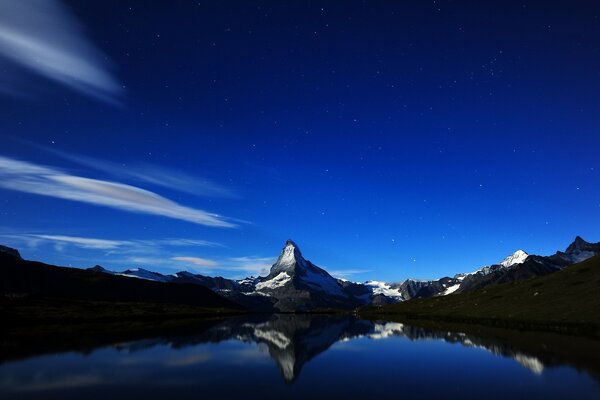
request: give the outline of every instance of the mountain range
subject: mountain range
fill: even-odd
[[[123,303],[130,309],[133,304],[142,303],[156,305],[182,305],[207,308],[213,310],[221,309],[234,310],[241,307],[201,285],[191,284],[174,285],[145,279],[134,279],[127,277],[76,268],[60,267],[22,259],[18,251],[4,246],[0,246],[0,314],[4,317],[9,317],[15,305],[25,305],[28,317],[34,314],[38,311],[29,305],[31,301],[42,299],[44,307],[38,307],[42,315],[46,310],[49,303],[58,304],[57,310],[64,309],[68,301],[76,301],[88,306],[87,312],[91,314],[100,314],[108,307]],[[53,316],[44,314],[44,318]]]
[[[208,289],[224,298],[221,306],[236,304],[253,311],[297,312],[334,309],[353,309],[359,307],[373,305],[377,306],[396,303],[415,298],[436,297],[482,289],[492,285],[546,275],[561,270],[567,266],[587,259],[600,253],[600,243],[589,243],[578,236],[566,249],[549,256],[528,255],[523,249],[517,251],[499,263],[482,267],[472,272],[431,280],[420,280],[408,279],[400,283],[389,283],[377,281],[353,282],[333,277],[328,272],[305,259],[297,244],[290,239],[286,242],[277,260],[272,266],[268,275],[263,277],[251,277],[238,280],[200,275],[185,271],[167,275],[140,268],[125,270],[121,272],[111,271],[97,265],[85,271],[64,274],[70,268],[59,268],[59,272],[72,279],[73,274],[87,274],[84,281],[113,282],[117,286],[125,284],[123,279],[137,278],[140,283],[134,291],[144,295],[137,301],[143,301],[143,297],[165,299],[159,293],[171,291],[178,294],[173,298],[182,298],[183,293]],[[81,284],[74,285],[79,288],[71,288],[64,281],[60,286],[69,293],[86,296],[101,291],[93,290],[88,293]],[[0,245],[0,254],[6,259],[22,260],[17,250]],[[40,275],[32,279],[37,282],[37,290],[43,290],[42,276],[48,272],[35,265]],[[125,292],[117,299],[128,299]],[[183,285],[180,289],[174,288],[173,284]],[[47,281],[56,281],[55,273],[52,278]],[[203,292],[201,298],[207,298],[207,293]],[[157,288],[153,295],[150,287]],[[102,300],[105,295],[96,297]],[[191,302],[186,298],[186,304]]]

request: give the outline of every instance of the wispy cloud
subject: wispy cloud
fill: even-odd
[[[233,257],[214,257],[208,258],[199,256],[205,251],[198,248],[224,248],[222,244],[201,239],[181,238],[136,239],[120,240],[44,233],[11,233],[0,234],[0,241],[17,246],[24,244],[30,248],[39,249],[43,246],[51,246],[57,251],[66,255],[72,253],[67,250],[69,246],[87,251],[96,252],[84,257],[73,257],[74,260],[99,263],[107,263],[117,269],[132,267],[157,268],[171,272],[184,269],[204,274],[218,274],[232,278],[242,278],[248,276],[267,275],[276,258],[272,257],[249,256]],[[351,271],[364,271],[362,270],[347,270]]]
[[[207,259],[198,257],[180,256],[176,256],[178,257],[172,257],[172,260],[178,261],[189,265],[190,264],[196,267],[213,267],[217,266],[217,262],[212,260]]]
[[[1,238],[24,243],[30,247],[36,247],[43,243],[47,243],[65,245],[72,245],[80,248],[102,250],[110,250],[110,253],[151,253],[165,246],[190,247],[224,247],[218,243],[199,239],[177,238],[134,240],[114,240],[95,238],[76,236],[45,234],[27,233],[0,234]]]
[[[228,277],[235,278],[241,278],[250,275],[256,276],[259,275],[267,275],[271,266],[276,260],[270,257],[259,257],[249,256],[220,259],[215,260],[191,256],[174,256],[171,260],[177,261],[189,269],[193,269],[203,273],[211,273],[216,272]]]
[[[231,278],[242,278],[250,275],[255,276],[268,274],[272,265],[276,260],[271,257],[261,257],[249,256],[220,259],[210,259],[188,256],[177,256],[170,259],[180,262],[188,268],[195,269],[202,273],[218,273]]]
[[[104,250],[115,249],[127,243],[127,242],[111,240],[98,239],[78,237],[55,235],[30,235],[34,239],[41,239],[56,242],[76,245],[79,247],[91,249],[102,249]]]
[[[335,270],[329,271],[330,275],[335,276],[333,277],[339,278],[346,279],[354,275],[356,275],[370,272],[373,270],[367,269],[343,269],[341,270]]]
[[[200,196],[223,198],[234,198],[238,196],[231,190],[208,180],[192,175],[176,169],[145,163],[119,163],[82,155],[78,154],[74,154],[46,146],[33,145],[36,147],[67,160],[107,173],[117,178],[126,179],[131,179],[140,182],[150,183],[154,185]]]
[[[248,273],[252,275],[268,275],[271,266],[275,263],[276,259],[272,257],[265,257],[246,256],[242,257],[234,257],[223,261],[223,269]]]
[[[145,240],[139,240],[135,242],[151,245],[159,245],[182,246],[194,246],[217,247],[226,247],[221,244],[216,242],[198,239],[176,238],[165,238],[167,239]]]
[[[133,186],[109,181],[93,179],[71,175],[61,170],[0,156],[0,187],[13,190],[93,204],[138,213],[152,214],[214,227],[236,227],[233,223],[226,221],[224,217],[198,209],[184,206],[150,191]]]
[[[17,65],[90,96],[114,103],[122,91],[122,87],[110,72],[106,56],[87,39],[80,25],[64,6],[55,0],[30,0],[24,1],[0,0],[0,57],[11,61]],[[4,88],[4,92],[17,92],[18,88]],[[4,85],[8,84],[10,80],[4,80]]]

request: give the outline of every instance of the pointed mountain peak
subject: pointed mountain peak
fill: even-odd
[[[579,236],[577,236],[574,241],[570,244],[566,250],[566,254],[570,254],[584,250],[591,245],[591,244]]]
[[[305,266],[306,262],[302,255],[300,250],[296,243],[292,240],[288,239],[277,260],[271,268],[270,275],[276,274],[282,272],[292,272],[296,267],[301,266]]]
[[[300,249],[294,241],[290,239],[288,239],[276,263],[277,264],[288,264],[298,262],[303,259]]]
[[[285,244],[285,247],[283,248],[291,246],[292,247],[297,248],[299,250],[298,246],[297,245],[292,239],[288,239]]]
[[[18,259],[22,259],[20,254],[18,250],[6,246],[0,245],[0,253],[4,253],[9,255]]]
[[[518,250],[511,255],[505,258],[500,264],[501,265],[505,267],[510,267],[510,266],[523,263],[527,258],[529,254],[522,250]]]
[[[96,265],[93,267],[88,268],[88,270],[98,272],[108,273],[112,272],[99,265]]]

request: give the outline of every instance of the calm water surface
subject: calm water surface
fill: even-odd
[[[600,398],[600,381],[596,370],[570,365],[569,360],[533,354],[509,344],[461,333],[425,329],[392,322],[373,322],[347,317],[271,315],[239,318],[213,323],[197,331],[102,345],[83,350],[74,343],[74,351],[57,352],[51,348],[24,352],[22,356],[4,357],[0,369],[0,399],[124,399],[141,398],[206,399],[283,398],[288,399],[345,398],[416,398],[507,399]]]

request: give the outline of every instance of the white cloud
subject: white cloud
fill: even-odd
[[[0,187],[18,191],[71,200],[129,211],[139,213],[158,215],[204,225],[216,227],[235,227],[236,225],[227,221],[221,216],[201,210],[181,205],[150,191],[133,186],[119,183],[70,175],[57,169],[0,156]]]
[[[98,263],[111,269],[120,270],[132,267],[157,268],[162,272],[172,273],[181,269],[185,269],[213,276],[217,273],[229,278],[244,278],[248,276],[267,275],[276,258],[272,257],[245,256],[239,257],[220,257],[209,259],[189,254],[198,253],[194,248],[201,247],[226,247],[221,244],[200,239],[184,238],[178,238],[114,240],[76,236],[42,233],[11,233],[0,234],[0,239],[11,244],[25,243],[29,248],[39,248],[44,245],[53,246],[56,251],[65,251],[62,255],[67,256],[80,263]],[[83,257],[69,255],[68,246],[72,246],[89,251],[102,251]],[[185,250],[188,254],[184,255],[180,254],[181,248],[190,248]]]
[[[64,6],[55,0],[30,0],[24,1],[0,0],[0,57],[11,61],[19,66],[90,96],[112,102],[122,91],[122,87],[109,71],[106,56],[87,39],[80,25]],[[4,92],[17,92],[19,88],[4,87]],[[16,78],[2,82],[6,85]]]
[[[43,243],[49,243],[63,245],[72,245],[77,247],[86,249],[109,250],[111,254],[136,253],[153,253],[161,249],[165,246],[190,247],[224,247],[220,243],[213,242],[199,239],[179,238],[154,239],[138,240],[134,239],[130,240],[113,240],[94,238],[75,236],[48,234],[26,233],[13,234],[2,234],[0,237],[15,241],[26,243],[30,247],[37,247]]]
[[[221,244],[216,242],[198,239],[176,238],[168,238],[166,239],[144,240],[137,240],[136,242],[144,244],[153,245],[151,246],[158,245],[181,246],[191,246],[220,247],[225,247]]]
[[[329,271],[330,275],[337,278],[346,279],[351,276],[370,272],[373,270],[365,269],[343,269],[341,270],[335,270]]]
[[[59,242],[77,245],[79,247],[93,249],[105,249],[103,250],[115,249],[128,243],[129,242],[121,241],[109,240],[88,238],[67,236],[55,235],[30,235],[34,238],[43,239],[56,242]]]
[[[175,169],[144,163],[119,163],[62,151],[46,146],[36,146],[36,147],[70,161],[101,171],[105,172],[115,177],[125,179],[132,179],[140,182],[144,182],[178,191],[201,196],[224,198],[233,198],[237,197],[231,190],[208,180],[197,177]]]
[[[172,261],[173,260],[181,262],[188,264],[191,264],[198,267],[213,267],[217,266],[217,262],[208,259],[197,257],[182,256],[178,256],[176,257],[172,257]]]
[[[276,259],[272,257],[262,257],[247,256],[243,257],[236,257],[227,259],[223,263],[223,269],[245,272],[254,275],[266,275],[269,273],[271,266],[275,263]]]

